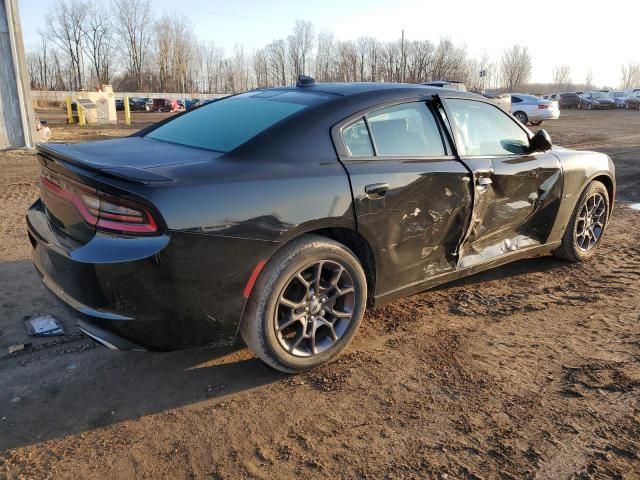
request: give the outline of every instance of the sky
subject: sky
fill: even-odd
[[[184,13],[191,21],[197,38],[213,41],[231,55],[235,44],[244,44],[247,53],[278,38],[287,38],[296,19],[312,21],[318,31],[325,29],[333,32],[337,39],[348,40],[370,35],[385,41],[399,39],[404,28],[406,39],[437,41],[448,36],[456,45],[465,45],[470,56],[480,58],[486,52],[493,61],[498,61],[504,49],[516,43],[527,46],[532,56],[532,82],[551,83],[554,66],[568,63],[574,83],[583,83],[588,70],[592,70],[594,85],[616,87],[621,81],[621,65],[632,61],[640,64],[640,30],[637,25],[640,14],[640,0],[613,0],[603,3],[592,0],[540,0],[523,2],[499,0],[321,0],[317,1],[307,0],[234,0],[150,0],[155,14]],[[27,50],[38,47],[38,30],[45,28],[45,13],[55,0],[18,0]]]

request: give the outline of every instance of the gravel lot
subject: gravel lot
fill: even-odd
[[[640,111],[563,111],[560,120],[543,125],[558,145],[607,152],[616,162],[619,188],[616,209],[599,255],[589,264],[573,265],[548,257],[519,262],[392,303],[368,314],[355,341],[341,360],[305,375],[290,376],[274,372],[253,358],[247,350],[204,349],[164,354],[113,352],[97,346],[77,331],[73,318],[46,293],[31,266],[23,215],[37,195],[35,155],[27,152],[0,152],[0,478],[210,478],[390,478],[543,479],[640,478],[640,212],[627,204],[640,201]],[[114,128],[65,126],[62,113],[40,111],[40,117],[50,122],[55,140],[77,141],[125,135],[167,114],[134,114],[134,125]],[[25,334],[22,318],[38,313],[51,313],[65,322],[67,336],[35,340]],[[10,344],[31,342],[23,352],[8,354]]]

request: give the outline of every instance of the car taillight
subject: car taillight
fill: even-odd
[[[152,214],[144,206],[103,193],[91,189],[75,182],[57,177],[52,177],[45,174],[41,177],[41,188],[45,189],[44,194],[50,193],[72,204],[85,221],[99,229],[113,232],[133,234],[147,234],[157,232],[159,227]]]
[[[548,104],[540,103],[538,105],[538,109],[545,109],[549,108],[549,105]]]

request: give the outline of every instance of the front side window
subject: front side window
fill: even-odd
[[[469,156],[491,156],[523,154],[529,150],[529,139],[525,131],[513,120],[496,107],[486,103],[471,100],[449,99],[447,104],[451,113],[451,122],[456,133],[457,147],[460,155]]]
[[[381,109],[371,113],[366,116],[369,127],[375,146],[377,155],[384,156],[441,156],[445,154],[441,136],[433,115],[425,104],[420,102],[397,105]]]

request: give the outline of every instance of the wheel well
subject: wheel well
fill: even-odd
[[[592,179],[592,181],[598,181],[604,184],[607,190],[609,196],[609,200],[610,208],[612,208],[614,201],[614,187],[612,179],[606,175],[601,175]]]
[[[368,289],[367,296],[368,300],[367,304],[372,304],[375,292],[376,274],[375,256],[369,243],[362,235],[355,231],[347,228],[324,228],[304,233],[327,237],[343,244],[353,252],[361,264],[365,273]]]

